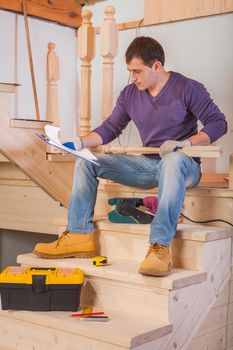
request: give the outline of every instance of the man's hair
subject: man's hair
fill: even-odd
[[[158,42],[154,39],[150,37],[141,36],[134,39],[131,43],[127,49],[125,55],[127,65],[134,58],[139,58],[143,61],[146,66],[152,67],[152,66],[155,61],[159,61],[163,66],[165,61],[165,56],[164,51],[162,47],[159,42]]]

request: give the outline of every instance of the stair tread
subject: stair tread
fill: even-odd
[[[220,227],[199,225],[189,224],[178,224],[176,233],[174,238],[184,239],[203,242],[205,241],[209,241],[228,238],[232,236],[232,228],[228,228]],[[109,230],[121,233],[122,232],[133,233],[139,235],[149,235],[150,229],[150,225],[129,224],[113,223],[106,219],[102,219],[95,222],[97,229],[102,230]],[[62,230],[65,228],[63,227],[60,229]]]
[[[138,284],[142,286],[149,287],[159,288],[167,290],[171,290],[191,285],[202,282],[206,280],[206,273],[202,271],[196,271],[185,269],[173,268],[170,274],[165,277],[157,277],[143,276],[138,273],[138,262],[132,260],[122,259],[111,259],[108,266],[103,266],[99,267],[93,266],[91,259],[80,259],[76,258],[62,259],[42,259],[32,253],[26,254],[18,255],[17,262],[24,265],[31,265],[45,267],[51,266],[54,267],[78,267],[83,271],[85,276],[91,276],[104,279],[121,281],[122,282]]]
[[[42,312],[38,312],[5,310],[0,312],[0,317],[7,317],[20,320],[36,325],[41,325],[48,328],[60,330],[64,332],[73,333],[82,336],[98,340],[109,343],[127,347],[140,345],[165,335],[171,333],[172,329],[172,325],[168,322],[142,317],[133,315],[129,315],[114,312],[108,313],[109,318],[109,322],[95,322],[81,321],[76,317],[70,317],[71,312],[58,311]]]

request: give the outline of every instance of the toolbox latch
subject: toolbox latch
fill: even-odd
[[[48,287],[45,282],[46,282],[46,275],[32,275],[32,291],[33,291],[37,293],[42,293],[48,290]]]

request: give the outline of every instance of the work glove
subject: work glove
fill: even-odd
[[[166,155],[166,154],[177,150],[178,149],[182,148],[186,146],[190,146],[192,145],[191,141],[187,140],[181,141],[167,140],[160,146],[159,150],[159,154],[161,158]]]
[[[64,146],[73,150],[79,150],[83,149],[83,144],[81,138],[77,136],[71,137],[70,137],[66,134],[60,128],[59,132],[58,137],[59,135],[59,140]]]
[[[80,137],[77,136],[71,140],[70,139],[68,140],[63,140],[63,143],[62,143],[64,146],[73,150],[82,150],[83,148],[83,143]]]

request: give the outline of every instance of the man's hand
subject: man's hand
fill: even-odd
[[[190,146],[192,145],[191,141],[187,140],[181,141],[167,140],[160,146],[159,153],[160,157],[162,157],[168,153],[175,151],[180,148],[182,148],[186,146]]]
[[[62,144],[67,147],[74,150],[79,150],[83,149],[83,145],[82,141],[80,137],[76,136],[74,139],[66,141],[66,139],[65,141],[64,139]]]

